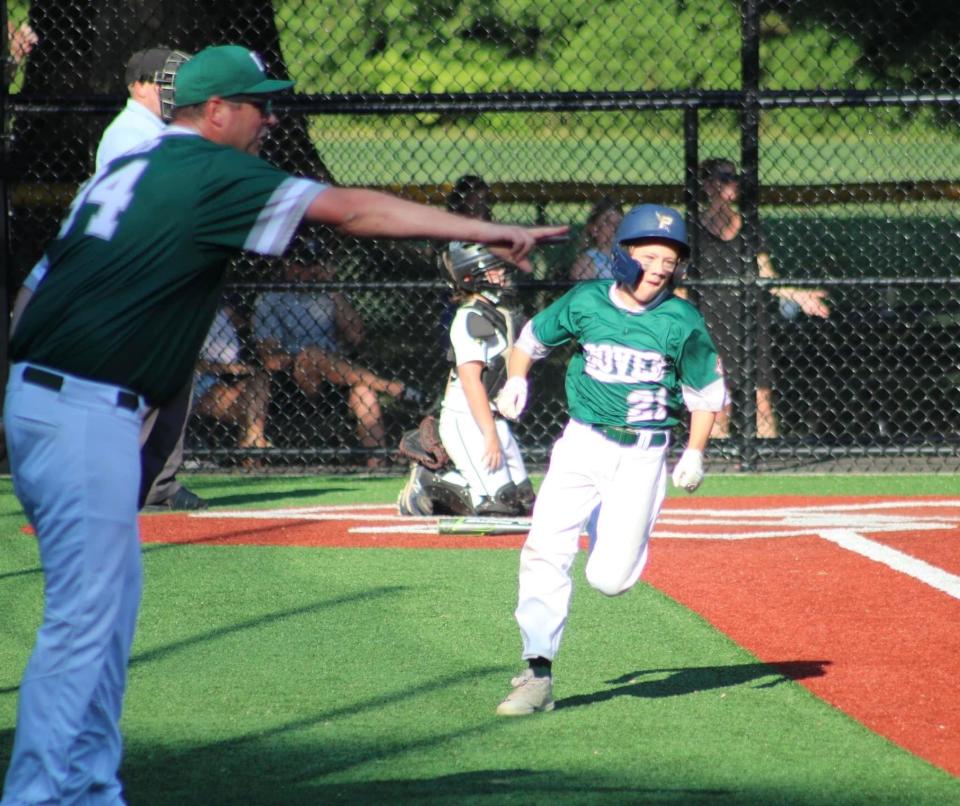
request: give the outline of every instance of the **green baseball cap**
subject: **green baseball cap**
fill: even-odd
[[[202,103],[214,96],[223,97],[238,95],[257,95],[278,92],[294,86],[292,81],[268,78],[262,61],[258,54],[244,47],[236,45],[206,47],[178,69],[174,85],[174,106],[181,107]]]

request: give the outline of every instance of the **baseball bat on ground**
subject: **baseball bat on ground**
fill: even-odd
[[[527,517],[494,517],[472,516],[450,516],[438,518],[437,534],[489,535],[520,534],[528,532],[530,528],[531,519]]]

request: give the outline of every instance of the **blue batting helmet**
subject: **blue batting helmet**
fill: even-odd
[[[619,281],[634,287],[642,275],[643,268],[629,256],[622,244],[646,240],[664,241],[673,244],[679,251],[679,263],[671,282],[675,284],[681,281],[685,262],[690,254],[685,222],[681,214],[673,208],[652,204],[644,204],[633,208],[626,213],[617,230],[612,251],[614,277]]]

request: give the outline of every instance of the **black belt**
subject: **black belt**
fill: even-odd
[[[22,378],[26,382],[56,391],[60,391],[64,382],[63,376],[32,366],[27,366],[23,372]],[[123,390],[118,390],[116,404],[119,407],[134,411],[139,409],[139,399],[137,395],[131,392]]]
[[[646,434],[651,434],[647,447],[661,447],[667,444],[667,433],[663,431],[653,431],[598,424],[591,424],[591,428],[610,440],[624,446],[634,446],[640,442]]]

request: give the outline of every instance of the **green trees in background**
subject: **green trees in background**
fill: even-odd
[[[347,8],[331,0],[307,6],[299,0],[277,0],[276,9],[291,64],[302,72],[304,88],[312,92],[450,92],[660,90],[685,88],[732,89],[739,85],[740,34],[739,3],[735,0],[651,0],[640,5],[633,0],[576,0],[547,4],[539,0],[363,0]],[[828,18],[812,14],[789,16],[769,12],[762,23],[764,84],[772,88],[846,87],[875,85],[878,77],[871,69],[856,25],[840,33]]]
[[[362,0],[347,4],[327,0],[246,0],[238,7],[231,3],[207,3],[199,17],[221,16],[218,27],[204,28],[188,13],[180,24],[158,26],[162,3],[135,2],[151,20],[147,27],[165,31],[167,40],[249,40],[252,18],[275,16],[287,62],[305,93],[361,92],[404,93],[714,89],[737,89],[739,82],[741,0],[559,0]],[[763,86],[772,89],[847,88],[951,88],[960,82],[960,6],[940,0],[790,0],[760,0]],[[120,0],[92,3],[87,0],[14,0],[6,4],[10,18],[19,22],[29,15],[43,42],[50,37],[58,15],[71,12],[87,24],[113,30],[139,28],[128,16],[130,3]]]
[[[539,0],[362,0],[346,7],[332,1],[275,0],[274,6],[285,59],[303,93],[420,93],[663,90],[689,89],[732,90],[740,88],[741,0],[566,0],[550,4]],[[931,0],[890,3],[885,0],[779,1],[761,2],[761,84],[764,89],[783,90],[956,87],[960,52],[960,12]],[[834,129],[833,110],[823,109],[805,117],[806,133]],[[882,130],[892,132],[917,121],[913,112],[901,109],[883,117]],[[920,126],[938,128],[945,112],[935,120],[929,111],[919,115]],[[438,116],[422,116],[410,126],[445,122]],[[486,116],[483,125],[497,127],[497,116]],[[552,127],[549,114],[539,119]]]
[[[917,89],[956,89],[960,81],[960,5],[941,0],[831,0],[790,0],[789,3],[770,3],[785,8],[784,20],[790,28],[818,29],[843,33],[855,42],[859,51],[858,64],[866,67],[878,86]],[[831,49],[827,55],[834,56]]]
[[[395,92],[472,92],[658,89],[712,85],[735,87],[738,72],[739,28],[735,6],[727,0],[654,0],[639,7],[635,0],[577,0],[549,5],[535,0],[466,1],[420,0],[364,0],[343,11],[329,0],[312,6],[309,18],[299,12],[300,0],[281,0],[277,4],[278,21],[290,41],[289,61],[303,71],[304,86],[312,91]],[[713,58],[705,59],[700,37],[709,38]]]

